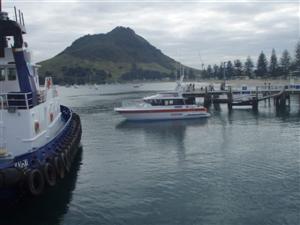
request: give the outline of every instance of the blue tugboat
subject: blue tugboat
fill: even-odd
[[[15,20],[11,20],[6,12],[2,12],[1,4],[0,0],[0,199],[9,199],[26,195],[37,196],[42,194],[47,187],[52,187],[70,171],[73,160],[79,148],[82,130],[79,116],[66,106],[60,105],[59,98],[51,77],[46,77],[45,82],[43,86],[39,84],[38,72],[38,65],[31,63],[30,54],[27,43],[23,41],[23,36],[26,32],[24,22],[23,14],[15,9]]]

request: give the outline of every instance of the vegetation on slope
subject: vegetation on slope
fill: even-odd
[[[75,83],[79,84],[86,83],[101,83],[117,81],[144,80],[176,79],[176,61],[165,55],[158,49],[153,46],[143,38],[135,33],[131,28],[117,27],[106,34],[87,35],[80,38],[73,42],[72,45],[56,56],[50,59],[40,63],[41,65],[40,73],[41,77],[50,76],[54,78],[56,83]],[[197,71],[195,70],[188,68],[191,79]]]

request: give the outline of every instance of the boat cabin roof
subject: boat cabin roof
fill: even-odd
[[[165,100],[174,99],[185,99],[177,92],[166,92],[164,93],[160,93],[150,96],[144,98],[144,100],[148,101],[151,100],[162,100],[167,99]]]

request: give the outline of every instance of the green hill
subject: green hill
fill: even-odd
[[[158,49],[153,46],[143,38],[135,33],[131,28],[118,27],[105,34],[86,35],[76,40],[62,52],[56,56],[48,60],[38,63],[42,66],[40,69],[40,77],[52,76],[56,83],[102,83],[115,81],[144,80],[167,79],[175,79],[176,69],[177,62],[171,58],[165,55]],[[189,75],[192,77],[195,71],[190,68]]]

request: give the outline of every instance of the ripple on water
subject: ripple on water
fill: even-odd
[[[90,95],[62,98],[66,105],[70,105],[80,114],[83,126],[83,153],[80,167],[73,177],[73,181],[76,185],[63,192],[63,196],[69,196],[67,200],[60,202],[61,210],[46,202],[52,210],[47,212],[48,217],[54,216],[53,224],[150,224],[199,224],[212,225],[219,224],[230,225],[241,224],[245,225],[270,224],[274,225],[285,224],[299,224],[300,198],[299,137],[300,119],[298,109],[292,105],[289,111],[279,113],[261,103],[257,114],[249,110],[234,110],[230,114],[225,106],[218,109],[211,109],[212,117],[204,120],[172,121],[145,123],[134,123],[126,122],[117,114],[113,112],[113,108],[121,103],[123,99],[141,98],[146,93],[109,94],[113,85],[100,89],[104,93],[97,95]],[[130,90],[130,86],[114,85],[121,90]],[[44,220],[40,219],[34,224],[47,224]],[[74,95],[74,90],[70,90],[70,96]],[[61,192],[68,186],[63,186]],[[151,91],[155,85],[151,84]],[[146,90],[150,88],[144,85]]]

